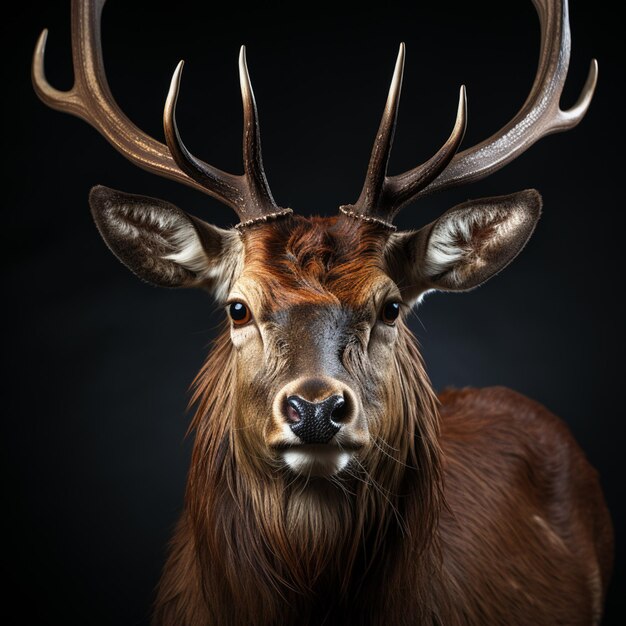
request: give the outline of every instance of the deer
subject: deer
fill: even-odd
[[[184,63],[176,67],[164,107],[164,144],[142,132],[119,109],[106,82],[100,38],[102,0],[71,0],[74,87],[64,93],[49,85],[43,69],[47,30],[40,35],[33,58],[32,77],[36,93],[46,105],[84,119],[135,165],[203,192],[232,208],[240,220],[234,227],[221,229],[165,201],[95,186],[88,199],[97,228],[114,255],[138,277],[155,286],[206,289],[224,311],[225,322],[194,384],[192,402],[196,409],[190,428],[195,437],[183,510],[176,528],[156,596],[152,623],[164,626],[331,624],[458,625],[599,625],[612,565],[612,526],[597,474],[563,422],[539,403],[503,387],[434,391],[406,317],[431,291],[462,292],[474,289],[506,267],[522,250],[537,225],[543,201],[536,189],[464,202],[418,230],[399,231],[392,221],[402,208],[435,192],[480,180],[508,164],[542,137],[574,128],[587,113],[598,77],[595,59],[577,102],[566,111],[559,105],[568,70],[571,44],[567,0],[533,0],[542,30],[538,70],[526,102],[509,122],[486,140],[460,151],[467,122],[466,93],[462,86],[452,132],[438,151],[424,163],[396,176],[387,173],[403,77],[406,47],[402,43],[360,196],[330,217],[304,217],[275,202],[263,168],[258,115],[243,46],[238,60],[243,106],[243,174],[227,173],[193,156],[182,141],[175,116]]]

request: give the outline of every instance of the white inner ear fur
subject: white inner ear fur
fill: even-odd
[[[137,238],[142,234],[144,226],[154,227],[155,226],[161,231],[166,231],[173,228],[177,228],[181,219],[176,215],[167,213],[161,210],[153,209],[147,209],[144,205],[140,206],[130,203],[128,204],[120,204],[115,212],[110,213],[109,220],[119,235],[128,238]]]
[[[494,246],[502,245],[511,234],[518,228],[525,218],[523,211],[510,209],[504,210],[493,207],[476,207],[465,211],[459,211],[443,217],[433,228],[425,255],[423,270],[425,276],[430,278],[451,271],[455,272],[463,267],[465,261],[469,261],[475,268],[484,262],[480,254]],[[489,226],[492,230],[489,237],[476,241],[475,236],[476,231]]]
[[[218,254],[211,256],[206,252],[196,231],[192,225],[187,223],[178,224],[168,239],[169,243],[177,251],[162,257],[195,273],[199,283],[205,282],[209,284],[217,301],[224,301],[240,272],[243,261],[243,244],[238,233],[233,230],[225,230],[210,226],[221,239],[221,248]]]

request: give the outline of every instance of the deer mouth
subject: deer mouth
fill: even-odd
[[[307,476],[332,476],[344,469],[349,463],[356,451],[362,448],[363,444],[347,443],[340,445],[333,443],[322,444],[314,443],[300,443],[296,444],[282,443],[273,446],[288,468],[295,473]]]
[[[302,450],[312,452],[339,451],[353,452],[363,448],[363,444],[359,443],[346,442],[341,444],[329,443],[320,444],[316,443],[297,443],[283,442],[270,446],[275,450],[280,452],[294,450]]]

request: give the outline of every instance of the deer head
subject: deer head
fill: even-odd
[[[91,191],[90,204],[99,231],[114,254],[139,277],[157,286],[202,288],[211,292],[228,317],[228,328],[218,346],[225,372],[205,372],[230,407],[228,416],[204,415],[222,424],[213,437],[218,444],[225,435],[240,461],[268,474],[280,467],[298,475],[332,476],[356,463],[368,464],[369,452],[383,442],[406,451],[406,404],[419,416],[410,427],[417,431],[437,428],[418,406],[434,407],[434,401],[405,321],[406,314],[429,290],[464,291],[478,286],[505,267],[523,248],[538,221],[542,200],[535,190],[461,203],[421,230],[398,233],[392,222],[399,210],[429,193],[481,179],[507,164],[545,135],[574,127],[584,116],[592,98],[597,75],[595,60],[578,102],[567,112],[558,107],[568,68],[570,41],[566,1],[534,0],[542,27],[540,62],[535,82],[523,107],[507,125],[481,143],[459,152],[466,124],[466,95],[461,87],[457,116],[450,137],[430,160],[400,175],[387,175],[404,68],[405,48],[401,44],[389,93],[360,196],[354,204],[341,206],[336,217],[307,219],[275,204],[263,169],[257,111],[246,62],[245,49],[240,49],[239,66],[244,115],[243,175],[226,173],[192,156],[179,137],[175,114],[183,64],[176,67],[164,111],[165,145],[144,134],[127,119],[115,103],[106,82],[100,44],[101,0],[72,1],[74,88],[62,93],[47,84],[43,69],[46,32],[41,35],[34,55],[33,80],[38,95],[47,105],[82,118],[102,133],[117,150],[140,167],[183,183],[221,200],[235,210],[241,222],[231,229],[218,228],[162,200],[128,194],[98,186]],[[423,382],[416,399],[411,397],[401,383],[408,375]]]

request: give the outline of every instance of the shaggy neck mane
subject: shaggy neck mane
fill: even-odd
[[[238,427],[235,360],[228,330],[224,330],[195,382],[194,401],[198,407],[191,428],[197,432],[186,496],[188,530],[193,539],[197,563],[190,568],[197,572],[199,590],[211,611],[228,606],[228,614],[210,614],[213,621],[220,624],[320,623],[327,615],[349,614],[351,623],[359,623],[358,612],[363,610],[363,623],[380,613],[391,619],[402,614],[401,594],[387,595],[370,586],[372,579],[402,588],[417,575],[435,576],[436,526],[441,504],[437,401],[426,375],[412,334],[401,324],[393,377],[388,384],[385,415],[371,432],[375,442],[370,451],[332,480],[316,478],[306,480],[259,459],[246,443],[245,425]],[[426,615],[431,598],[423,597],[421,604]]]

